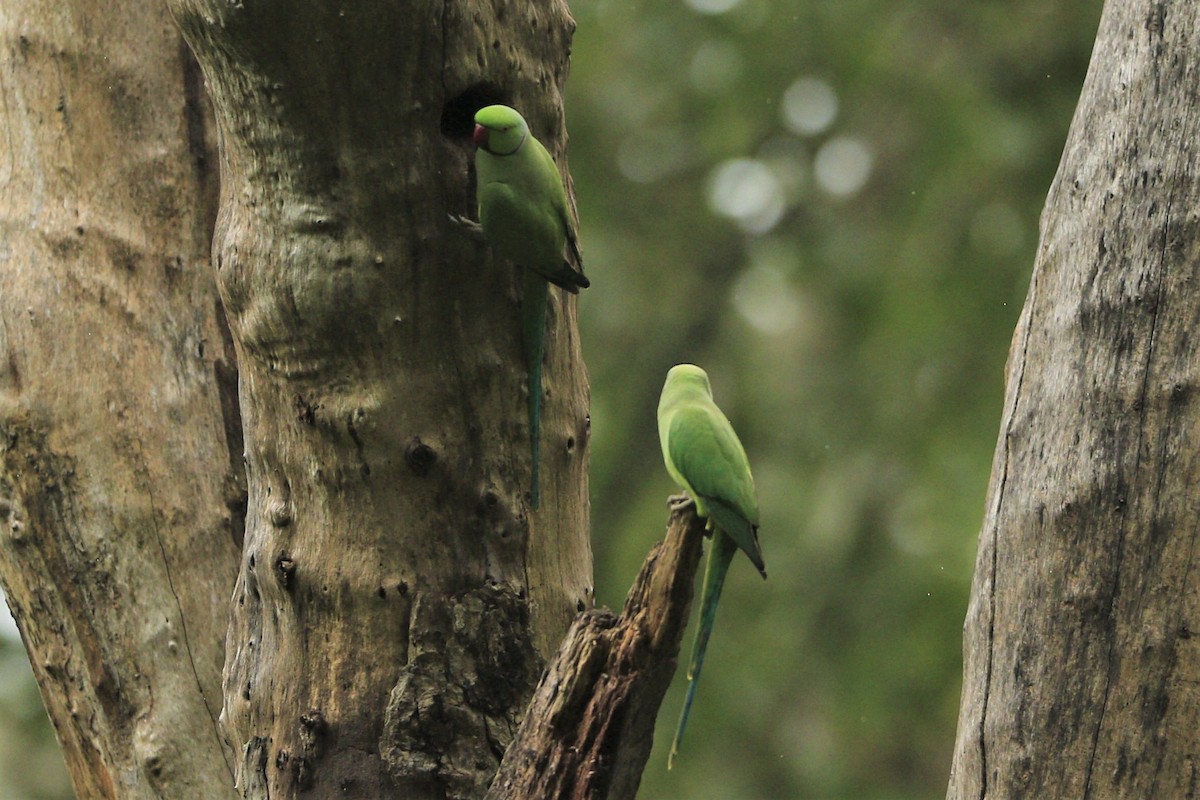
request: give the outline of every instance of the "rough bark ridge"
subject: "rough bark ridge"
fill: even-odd
[[[1007,397],[965,630],[965,677],[949,798],[1183,798],[1196,793],[1200,731],[1199,572],[1196,547],[1200,500],[1200,365],[1194,353],[1200,323],[1200,195],[1195,148],[1199,135],[1200,7],[1187,0],[1172,2],[1109,2],[1106,6],[1083,94],[1044,214],[1042,240],[1029,294],[1014,339],[1007,375]]]
[[[479,797],[493,773],[533,686],[537,668],[515,677],[499,668],[527,648],[547,659],[578,608],[590,604],[591,562],[587,539],[587,387],[576,334],[574,304],[555,291],[548,337],[542,511],[530,513],[517,273],[448,223],[448,213],[472,213],[473,188],[469,180],[471,114],[486,101],[506,101],[520,108],[552,153],[563,153],[561,89],[573,24],[563,4],[368,1],[343,4],[172,0],[173,10],[205,73],[221,131],[222,197],[214,244],[217,278],[239,358],[249,491],[246,538],[227,646],[224,725],[236,749],[239,785],[246,796]],[[476,733],[447,747],[447,735],[460,728]],[[497,640],[521,643],[499,654]]]
[[[0,579],[19,626],[79,798],[232,797],[232,762],[217,725],[228,601],[236,574],[245,495],[232,367],[208,259],[216,197],[216,163],[210,159],[199,74],[165,11],[152,4],[4,0],[0,7],[0,523]]]
[[[687,624],[695,574],[700,557],[705,525],[691,507],[672,513],[666,539],[652,550],[629,593],[620,617],[602,608],[578,616],[559,651],[542,678],[523,721],[484,800],[634,800],[652,745],[656,716],[676,668],[681,638]]]

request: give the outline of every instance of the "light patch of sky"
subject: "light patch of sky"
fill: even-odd
[[[785,90],[781,105],[781,116],[786,127],[793,133],[810,136],[822,133],[832,125],[838,113],[838,100],[836,92],[831,85],[822,79],[806,76],[796,80]]]
[[[20,637],[18,629],[15,621],[11,615],[6,599],[1,591],[0,594],[0,638],[6,638],[15,641],[19,641]]]
[[[686,5],[698,13],[713,15],[726,13],[736,7],[742,0],[685,0]]]
[[[751,233],[760,234],[768,231],[778,223],[786,209],[784,189],[778,178],[763,162],[753,159],[739,158],[725,161],[717,166],[710,177],[708,197],[710,205],[717,213],[735,220],[742,229]]]
[[[842,197],[853,195],[863,187],[869,178],[873,164],[873,155],[869,146],[857,138],[842,136],[833,138],[823,144],[817,152],[814,161],[814,172],[818,185],[829,194]]]

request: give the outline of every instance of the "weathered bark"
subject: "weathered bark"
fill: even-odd
[[[232,361],[208,261],[216,194],[216,163],[209,156],[199,74],[165,10],[152,4],[5,0],[0,6],[0,521],[0,580],[19,626],[79,798],[232,797],[232,758],[219,731],[223,645],[240,544],[244,490]]]
[[[493,775],[539,672],[576,612],[591,603],[586,461],[589,430],[586,380],[578,345],[574,301],[554,291],[547,348],[542,509],[531,512],[516,271],[455,230],[446,216],[472,213],[470,115],[486,101],[507,101],[524,111],[536,135],[561,157],[564,143],[561,97],[572,24],[564,4],[391,2],[291,3],[172,0],[174,11],[205,72],[221,132],[222,200],[214,243],[217,277],[239,360],[249,491],[246,539],[227,646],[224,725],[236,749],[239,786],[247,797],[290,797],[305,789],[314,797],[478,798]]]
[[[487,794],[485,800],[633,800],[652,746],[656,716],[676,668],[680,641],[687,624],[695,574],[699,561],[705,526],[691,507],[672,513],[666,539],[651,551],[626,599],[625,606],[619,618],[603,608],[579,615],[542,678],[519,729]]]
[[[1200,7],[1189,0],[1107,2],[1091,65],[1060,168],[1047,202],[1037,263],[1009,359],[1006,401],[965,631],[965,677],[949,798],[1183,798],[1196,794],[1200,723],[1200,658],[1194,632],[1200,624],[1200,578],[1196,548],[1200,503],[1200,363],[1194,352],[1200,321],[1200,191],[1195,148],[1200,132]]]

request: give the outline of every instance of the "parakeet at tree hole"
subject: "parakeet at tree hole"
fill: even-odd
[[[525,268],[523,279],[523,346],[527,363],[532,466],[531,504],[535,510],[540,504],[539,472],[540,446],[541,378],[544,353],[548,281],[574,294],[590,285],[582,271],[582,260],[562,178],[556,165],[544,146],[530,134],[526,121],[516,110],[504,105],[490,105],[476,112],[473,139],[476,146],[477,199],[480,225],[495,254]]]
[[[710,382],[704,370],[692,364],[681,364],[670,369],[666,377],[657,412],[660,441],[666,468],[673,479],[692,497],[699,517],[706,518],[712,537],[703,583],[699,627],[696,634],[688,670],[688,690],[669,756],[668,769],[678,751],[694,697],[724,580],[732,559],[740,548],[766,579],[765,567],[757,535],[759,511],[751,470],[743,447],[729,421],[713,401]]]

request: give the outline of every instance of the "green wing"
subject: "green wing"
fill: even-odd
[[[548,193],[551,205],[563,229],[567,248],[568,261],[575,269],[582,269],[582,257],[579,250],[573,219],[570,212],[565,188],[556,163],[545,148],[535,139],[531,154],[539,163],[537,168],[547,174]]]
[[[699,501],[715,526],[731,537],[765,577],[765,569],[756,531],[758,524],[758,510],[752,475],[745,452],[730,423],[713,403],[690,402],[682,404],[674,410],[668,423],[667,448],[670,461]]]
[[[554,266],[548,266],[546,277],[557,285],[574,292],[579,288],[586,288],[591,284],[582,271],[583,263],[562,177],[554,160],[538,140],[532,139],[528,142],[530,159],[535,162],[533,169],[540,175],[546,198],[563,236],[565,251],[560,248]]]

